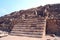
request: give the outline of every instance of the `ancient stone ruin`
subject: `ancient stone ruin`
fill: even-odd
[[[42,38],[46,36],[44,35],[51,34],[60,35],[60,4],[51,4],[47,5],[38,7],[25,10],[22,10],[13,12],[10,14],[0,17],[0,30],[8,32],[10,35],[23,36],[33,37],[37,37]]]
[[[45,19],[46,15],[45,17],[43,12],[42,15],[38,15],[38,14],[37,10],[36,12],[33,13],[33,11],[30,15],[24,14],[22,14],[22,18],[18,20],[18,23],[14,25],[14,27],[11,32],[11,34],[16,35],[21,35],[34,37],[44,37],[45,33],[46,23],[46,17]],[[36,15],[36,13],[37,13],[37,14]]]

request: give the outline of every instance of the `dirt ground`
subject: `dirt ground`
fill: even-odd
[[[53,40],[60,40],[60,37],[54,37],[46,36],[46,38],[36,38],[28,37],[18,36],[14,36],[8,35],[8,36],[0,38],[0,40],[50,40],[48,39]]]
[[[35,38],[29,37],[17,36],[12,36],[8,35],[7,37],[0,38],[0,40],[43,40],[43,38]]]

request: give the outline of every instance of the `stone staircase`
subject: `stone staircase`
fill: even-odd
[[[17,22],[16,26],[15,24],[10,34],[13,35],[22,36],[35,37],[41,38],[45,36],[45,33],[46,21],[45,19],[35,18],[34,19],[30,19],[20,20],[18,24]]]

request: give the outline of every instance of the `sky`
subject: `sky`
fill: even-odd
[[[0,16],[2,16],[8,14],[12,12],[21,10],[26,9],[28,9],[36,7],[43,5],[49,4],[53,4],[60,3],[60,0],[0,0]]]

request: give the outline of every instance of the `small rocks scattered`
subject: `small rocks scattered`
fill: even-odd
[[[4,31],[0,31],[0,38],[8,36],[8,33]]]

